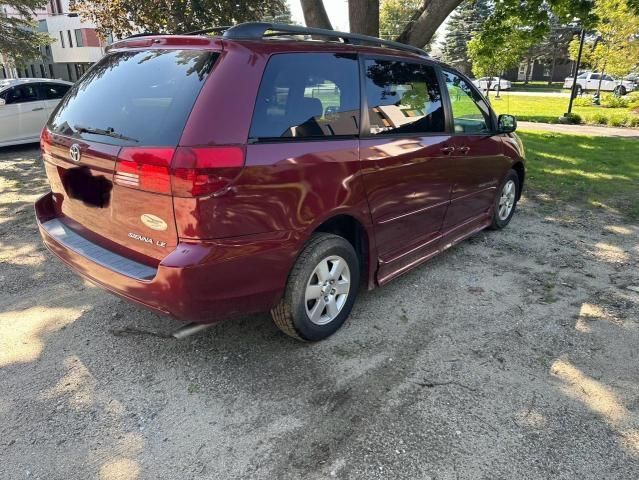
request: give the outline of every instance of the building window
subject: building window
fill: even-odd
[[[77,47],[82,47],[84,46],[82,34],[82,30],[80,29],[75,29],[76,48]]]
[[[55,78],[53,66],[53,64],[48,64],[49,71],[50,75],[51,78]]]
[[[63,31],[61,31],[59,32],[60,36],[61,46],[63,48],[65,48],[65,43],[63,33]]]
[[[33,79],[34,77],[35,79],[36,75],[35,67],[32,63],[30,66]]]
[[[42,79],[43,78],[46,78],[46,74],[45,69],[43,64],[42,64],[39,65]]]
[[[69,30],[67,30],[67,34],[68,38],[69,46],[71,48],[73,47],[71,31]]]
[[[68,77],[69,81],[73,81],[72,71],[69,63],[66,64],[66,65]]]

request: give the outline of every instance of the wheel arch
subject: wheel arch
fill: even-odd
[[[372,236],[362,221],[348,213],[338,213],[323,220],[312,230],[311,235],[315,233],[331,233],[345,238],[354,248],[360,261],[361,279],[363,284],[371,288],[371,268],[374,264],[373,259]]]
[[[521,199],[526,174],[525,167],[523,162],[519,161],[513,164],[512,169],[518,174],[519,182],[517,200]]]

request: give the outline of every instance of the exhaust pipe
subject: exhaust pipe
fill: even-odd
[[[180,340],[200,332],[213,326],[213,324],[206,324],[191,323],[184,325],[172,333],[172,336],[177,339]]]

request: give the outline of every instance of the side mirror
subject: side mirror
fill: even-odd
[[[503,134],[512,133],[517,129],[517,120],[513,115],[503,114],[498,116],[498,127],[497,129],[499,134]]]
[[[5,105],[6,103],[6,101],[4,99],[0,98],[0,107]]]

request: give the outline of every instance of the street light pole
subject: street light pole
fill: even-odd
[[[569,103],[568,110],[564,117],[570,116],[572,110],[574,98],[576,97],[577,87],[577,78],[579,74],[579,70],[581,65],[582,54],[585,41],[585,35],[586,33],[583,27],[580,34],[580,42],[577,59],[573,76],[573,81]]]

